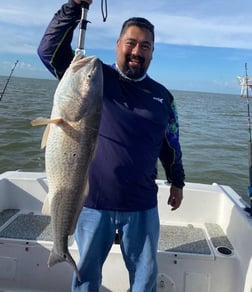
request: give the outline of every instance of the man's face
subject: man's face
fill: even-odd
[[[117,53],[117,64],[122,72],[128,77],[132,79],[137,79],[141,77],[146,73],[152,58],[152,54],[154,49],[154,45],[152,36],[151,32],[147,29],[133,25],[128,27],[119,39],[118,38],[116,51]]]

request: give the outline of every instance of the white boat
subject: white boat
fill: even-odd
[[[205,184],[187,183],[184,189],[184,199],[181,207],[175,211],[170,211],[167,201],[170,186],[162,180],[158,180],[159,192],[158,192],[161,227],[158,255],[159,272],[157,282],[158,292],[252,292],[252,219],[249,213],[245,211],[246,203],[231,187],[215,184],[209,185]],[[45,173],[11,171],[0,174],[0,291],[70,291],[73,268],[67,263],[59,263],[51,268],[47,268],[47,260],[52,244],[52,236],[50,226],[50,218],[41,214],[42,203],[47,193],[47,181]],[[104,265],[101,291],[125,292],[129,290],[128,275],[123,262],[119,245],[116,240]],[[78,249],[73,238],[69,243],[69,249],[74,258],[78,262]]]

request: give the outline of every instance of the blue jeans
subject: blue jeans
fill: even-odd
[[[157,247],[159,235],[159,218],[157,208],[144,211],[134,212],[126,212],[110,211],[91,209],[84,207],[80,215],[76,228],[75,235],[79,250],[80,256],[78,267],[81,278],[81,282],[79,282],[74,272],[72,287],[72,291],[91,292],[98,292],[102,281],[102,267],[111,248],[115,238],[115,233],[117,229],[120,240],[120,245],[125,264],[129,272],[130,288],[131,292],[156,292],[157,262]]]

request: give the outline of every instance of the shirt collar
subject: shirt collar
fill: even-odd
[[[126,79],[134,82],[138,82],[141,81],[146,78],[147,74],[146,73],[141,77],[137,79],[134,79],[130,78],[123,73],[118,66],[117,63],[114,65],[115,68],[122,77]]]

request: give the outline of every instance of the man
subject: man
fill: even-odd
[[[124,23],[116,46],[116,64],[111,66],[103,64],[104,86],[102,115],[96,153],[89,169],[89,192],[83,209],[78,220],[75,235],[80,254],[80,259],[78,266],[81,277],[80,283],[74,274],[72,286],[72,291],[87,291],[94,292],[99,291],[102,278],[102,266],[114,241],[116,230],[119,235],[121,249],[126,266],[129,272],[130,289],[134,292],[156,292],[157,262],[156,256],[159,233],[159,220],[157,208],[157,185],[155,184],[157,160],[159,157],[166,172],[167,180],[171,183],[170,194],[167,199],[174,211],[180,206],[183,197],[184,175],[179,137],[177,117],[173,96],[166,88],[149,77],[146,73],[152,58],[154,47],[154,27],[149,21],[143,18],[136,17],[128,20]],[[73,58],[73,52],[71,46],[72,37],[81,13],[81,0],[69,0],[55,15],[49,25],[43,37],[38,50],[39,56],[48,69],[60,79]],[[91,0],[85,0],[91,5]]]

